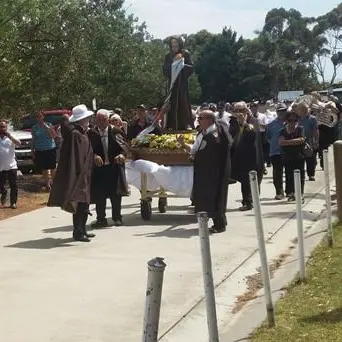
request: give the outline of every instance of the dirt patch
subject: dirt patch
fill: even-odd
[[[7,202],[4,206],[0,206],[0,220],[2,220],[18,215],[46,206],[49,195],[43,187],[43,182],[40,175],[25,175],[18,178],[18,196],[17,209],[13,209],[9,208],[9,191],[8,194]]]
[[[256,274],[246,277],[245,279],[247,286],[247,291],[242,295],[237,297],[237,299],[233,308],[232,313],[236,313],[240,311],[246,303],[256,298],[257,298],[257,292],[263,288],[263,283],[261,273],[261,268],[259,267]],[[270,265],[269,264],[270,277],[273,278],[275,273],[277,269],[279,269],[286,259],[290,254],[288,253],[282,253],[277,259],[272,261]]]

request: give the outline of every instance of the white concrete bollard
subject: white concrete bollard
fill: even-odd
[[[255,222],[257,234],[259,251],[261,266],[261,273],[263,281],[264,291],[266,303],[268,326],[273,328],[275,325],[275,318],[270,281],[270,275],[267,257],[266,247],[264,235],[263,225],[261,213],[261,209],[259,193],[258,177],[256,171],[251,171],[249,174],[252,196],[253,201]]]
[[[330,184],[329,167],[329,163],[328,150],[324,150],[323,153],[324,177],[325,175],[325,191],[326,199],[327,219],[327,228],[328,236],[327,234],[329,248],[333,246],[333,239],[332,218],[331,199],[330,188]]]
[[[302,206],[302,200],[301,181],[301,177],[300,170],[295,170],[294,173],[295,192],[296,202],[296,207],[297,229],[298,246],[299,254],[299,264],[300,268],[299,273],[300,279],[303,283],[305,281],[306,273],[305,253],[304,242],[303,217]]]
[[[206,212],[201,212],[197,214],[199,226],[199,233],[201,250],[202,262],[202,267],[206,304],[207,316],[207,320],[209,336],[209,342],[219,342],[219,338],[217,320],[216,310],[215,293],[213,277],[212,272],[212,267],[210,245],[208,225],[208,216]]]
[[[158,338],[158,333],[160,312],[164,272],[166,265],[163,258],[157,257],[148,262],[148,277],[146,295],[145,310],[142,342],[157,342]]]

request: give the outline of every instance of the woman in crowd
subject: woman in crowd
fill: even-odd
[[[110,118],[110,124],[115,127],[121,129],[125,135],[126,137],[127,133],[127,122],[123,121],[120,116],[121,115],[114,113],[116,114],[112,114]]]
[[[305,142],[305,136],[304,127],[300,126],[299,123],[300,117],[294,112],[289,112],[286,116],[285,123],[285,127],[280,131],[279,138],[279,143],[282,149],[282,153],[285,167],[286,187],[288,194],[288,201],[295,201],[294,174],[294,170],[300,170],[301,178],[301,188],[302,196],[304,193],[305,171],[304,170],[305,158],[303,153],[303,149]]]
[[[57,134],[53,127],[49,124],[44,121],[44,117],[43,113],[39,112],[36,117],[38,123],[32,127],[32,155],[36,165],[42,172],[43,177],[46,189],[49,191],[51,190],[51,185],[55,175],[57,155],[56,154],[56,146],[55,139],[57,138]]]

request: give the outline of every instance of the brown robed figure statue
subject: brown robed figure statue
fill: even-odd
[[[164,106],[168,109],[164,122],[166,130],[182,131],[194,128],[188,86],[188,79],[193,72],[193,64],[191,60],[189,51],[184,49],[184,41],[183,37],[177,36],[172,36],[169,41],[170,51],[165,57],[163,68],[163,73],[167,80],[167,87],[168,95]]]

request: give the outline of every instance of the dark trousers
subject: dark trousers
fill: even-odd
[[[252,197],[251,188],[249,178],[247,178],[242,181],[241,182],[242,201],[242,205],[249,206],[253,204]],[[258,172],[258,179],[259,191],[260,193],[260,188],[263,177],[263,172],[261,171],[262,172]]]
[[[301,190],[303,195],[304,193],[305,174],[304,165],[304,159],[300,159],[302,160],[292,160],[285,162],[285,167],[286,185],[287,193],[289,194],[293,194],[295,193],[294,180],[294,170],[300,170],[301,178]]]
[[[215,228],[219,230],[224,230],[224,229],[227,225],[227,221],[226,217],[225,212],[223,213],[219,213],[215,214],[212,218],[213,222]]]
[[[281,155],[273,155],[275,156],[271,156],[271,161],[273,169],[273,183],[276,191],[276,195],[282,195],[284,194],[283,185],[283,178],[284,164],[283,159]],[[287,190],[286,188],[286,193],[288,193]]]
[[[253,205],[252,204],[252,197],[250,183],[250,182],[246,180],[241,182],[242,201],[242,205],[247,206]]]
[[[267,140],[266,136],[266,132],[261,132],[262,145],[264,161],[268,166],[271,162],[270,155],[270,146],[268,141]]]
[[[314,177],[315,175],[316,168],[317,164],[317,152],[314,152],[312,157],[307,158],[305,159],[306,163],[306,169],[308,177]]]
[[[86,235],[86,225],[88,217],[89,209],[89,204],[87,203],[77,203],[77,206],[75,214],[73,214],[73,225],[74,229],[73,231],[73,235],[77,237]]]
[[[121,212],[121,208],[122,196],[117,195],[110,197],[110,198],[112,209],[112,219],[115,221],[120,220],[122,219]],[[106,219],[106,205],[107,199],[106,197],[102,197],[97,199],[96,204],[97,221],[102,221]]]
[[[6,192],[5,186],[7,179],[9,184],[10,190],[10,204],[12,205],[17,203],[18,194],[17,179],[17,169],[12,169],[14,170],[1,171],[0,174],[0,190],[1,194],[5,194]]]

